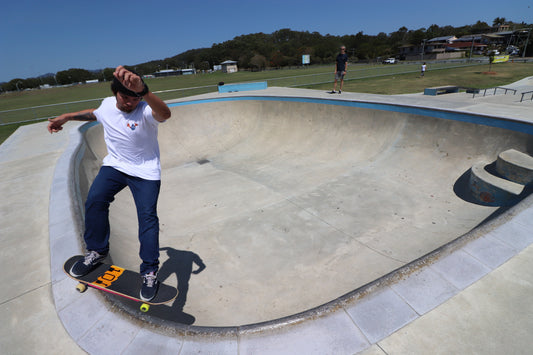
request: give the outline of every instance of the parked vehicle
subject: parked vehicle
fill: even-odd
[[[396,64],[398,62],[396,58],[388,58],[384,60],[383,63],[384,64]]]
[[[514,56],[519,55],[519,48],[515,46],[511,45],[507,47],[506,52],[508,54]]]

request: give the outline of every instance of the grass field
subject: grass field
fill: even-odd
[[[348,92],[359,92],[392,95],[423,92],[425,88],[438,86],[449,85],[482,89],[506,85],[533,75],[533,63],[509,63],[493,64],[491,68],[492,74],[486,74],[489,70],[489,64],[484,64],[468,67],[435,70],[430,63],[424,77],[420,78],[420,73],[418,69],[412,73],[389,76],[346,81],[343,89]],[[312,87],[332,90],[332,85],[321,85]],[[349,70],[347,77],[352,76]]]
[[[423,92],[424,88],[442,85],[454,85],[481,89],[505,85],[533,75],[533,62],[521,63],[510,62],[491,65],[491,71],[495,74],[487,74],[490,64],[478,64],[467,66],[459,64],[429,63],[425,77],[421,78],[419,74],[420,64],[376,65],[350,65],[348,71],[344,87],[344,92],[355,92],[385,94],[399,94]],[[240,72],[229,74],[219,72],[175,77],[145,79],[151,90],[158,93],[162,99],[167,100],[216,91],[218,82],[230,83],[254,81],[268,81],[268,86],[297,87],[330,91],[333,87],[333,66],[313,66],[303,69],[287,69],[256,72]],[[17,92],[0,95],[0,124],[23,121],[56,116],[64,112],[70,112],[98,106],[100,99],[110,95],[109,82],[48,89]],[[2,142],[21,125],[17,124],[0,125],[0,142]],[[39,106],[56,104],[60,105],[40,107]]]

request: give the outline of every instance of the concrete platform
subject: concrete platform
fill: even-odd
[[[258,92],[214,94],[173,102],[173,119],[159,128],[164,169],[160,208],[163,272],[169,283],[188,283],[187,299],[146,316],[137,313],[135,305],[115,301],[95,292],[78,295],[60,270],[64,259],[81,250],[80,203],[104,153],[97,128],[70,124],[67,131],[50,137],[42,123],[21,128],[0,147],[3,195],[9,197],[2,202],[2,265],[6,270],[31,264],[33,272],[1,295],[0,307],[8,314],[0,334],[0,345],[10,353],[55,353],[59,351],[99,353],[136,353],[157,351],[167,353],[209,352],[234,354],[265,353],[412,353],[439,352],[527,353],[529,347],[528,330],[533,329],[530,299],[533,289],[529,268],[533,264],[530,197],[508,210],[474,204],[456,194],[460,179],[478,158],[494,159],[505,149],[529,150],[531,135],[501,128],[502,124],[529,129],[531,102],[516,103],[499,96],[472,99],[468,94],[387,96],[358,94],[331,95],[319,91],[272,88]],[[132,205],[128,193],[119,195],[112,208],[112,261],[131,268],[137,268],[136,222],[131,224]],[[197,276],[189,273],[201,260],[208,267]],[[515,85],[531,88],[530,78]],[[470,123],[470,119],[480,120],[495,127]],[[496,108],[490,115],[486,111],[488,104]]]

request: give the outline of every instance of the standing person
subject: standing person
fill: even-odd
[[[423,77],[425,73],[427,66],[426,67],[426,62],[424,62],[421,67],[421,77]]]
[[[159,196],[161,171],[159,146],[157,140],[158,124],[167,120],[172,114],[164,102],[150,91],[139,75],[119,65],[115,70],[111,88],[113,96],[104,99],[99,108],[64,114],[49,120],[48,131],[52,133],[62,130],[64,124],[69,121],[97,121],[102,124],[108,153],[103,161],[103,165],[92,184],[85,205],[85,227],[84,238],[87,251],[84,258],[74,264],[70,271],[71,275],[77,277],[87,274],[97,266],[100,261],[106,257],[109,251],[110,226],[109,221],[109,206],[118,192],[128,186],[132,193],[137,210],[139,230],[140,251],[139,255],[142,260],[140,270],[143,285],[140,294],[141,300],[148,301],[154,298],[158,288],[157,273],[159,266],[159,220],[157,214],[157,201]]]
[[[341,94],[343,87],[344,77],[346,73],[347,69],[348,56],[345,52],[346,50],[345,46],[341,46],[340,48],[340,52],[337,56],[336,59],[335,72],[334,87],[331,93],[335,93],[336,91],[337,86],[337,82],[340,78],[340,88],[338,93]]]

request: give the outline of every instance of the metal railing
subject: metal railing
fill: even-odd
[[[521,97],[520,102],[522,102],[524,98],[525,95],[531,94],[530,100],[533,100],[533,91],[529,91],[521,93]]]
[[[493,90],[493,91],[492,95],[496,95],[498,89],[503,90],[504,90],[504,95],[507,95],[508,90],[509,91],[513,92],[513,95],[516,95],[517,90],[516,89],[501,87],[493,87],[495,88],[491,88],[483,89],[483,97],[485,97],[487,93]],[[473,93],[473,98],[475,97],[476,93],[480,93],[482,89],[475,89]]]

